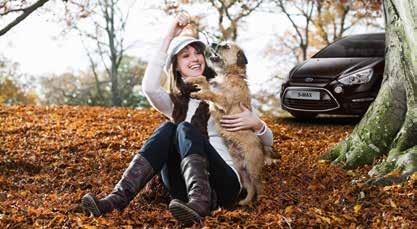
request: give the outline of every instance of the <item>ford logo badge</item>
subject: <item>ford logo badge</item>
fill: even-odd
[[[310,82],[313,82],[314,79],[309,77],[308,77],[303,80],[308,83]]]

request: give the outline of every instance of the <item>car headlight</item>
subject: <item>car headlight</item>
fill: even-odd
[[[345,76],[342,76],[343,78],[338,79],[339,82],[345,85],[350,85],[363,84],[369,82],[372,76],[373,72],[374,71],[370,68],[362,70]]]

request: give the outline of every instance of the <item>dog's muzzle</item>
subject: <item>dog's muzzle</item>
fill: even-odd
[[[213,55],[215,56],[210,56],[209,58],[211,62],[216,63],[217,63],[221,62],[221,58],[215,54]]]

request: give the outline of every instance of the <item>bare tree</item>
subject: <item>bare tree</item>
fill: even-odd
[[[129,47],[125,47],[124,34],[129,13],[129,9],[123,11],[120,6],[122,1],[118,0],[99,0],[93,5],[89,5],[87,8],[85,5],[81,5],[80,10],[77,16],[67,16],[67,18],[74,29],[77,30],[84,43],[89,41],[95,44],[94,50],[89,50],[85,44],[84,47],[86,49],[90,64],[95,80],[95,85],[98,95],[102,97],[101,86],[103,83],[98,76],[97,71],[97,64],[93,55],[97,55],[98,58],[101,65],[103,65],[109,79],[113,106],[122,106],[122,100],[120,96],[119,79],[119,71],[121,62],[125,52]],[[71,24],[71,20],[78,17],[79,18],[84,18],[90,26],[91,24],[90,30],[82,29],[89,26],[80,26],[79,24],[85,21],[81,20],[75,20],[75,23]],[[72,10],[68,10],[68,12],[73,12]]]
[[[310,40],[310,36],[313,13],[315,8],[315,1],[288,1],[284,2],[283,0],[276,0],[276,4],[289,20],[295,32],[293,37],[296,41],[297,45],[295,47],[287,43],[283,44],[292,50],[293,50],[294,56],[300,61],[307,59],[307,51],[309,46]],[[304,19],[302,25],[297,24],[295,17],[300,17],[300,16]],[[294,8],[297,12],[293,14],[289,10],[290,7]],[[301,49],[301,56],[297,53],[297,49]],[[291,3],[291,5],[287,4]]]

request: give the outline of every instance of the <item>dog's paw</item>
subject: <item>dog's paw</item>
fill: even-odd
[[[201,100],[210,101],[212,100],[212,93],[209,92],[205,90],[201,90],[199,91],[190,93],[190,97]]]
[[[190,84],[201,84],[205,82],[206,80],[207,79],[203,76],[198,76],[194,77],[186,77],[184,80],[185,83]]]
[[[188,77],[183,81],[187,84],[191,84],[196,87],[200,89],[207,89],[208,87],[208,83],[205,77],[203,76],[199,76],[195,77]]]
[[[201,101],[201,96],[200,98],[201,94],[200,92],[191,92],[190,95],[190,97],[196,99],[200,99]]]

